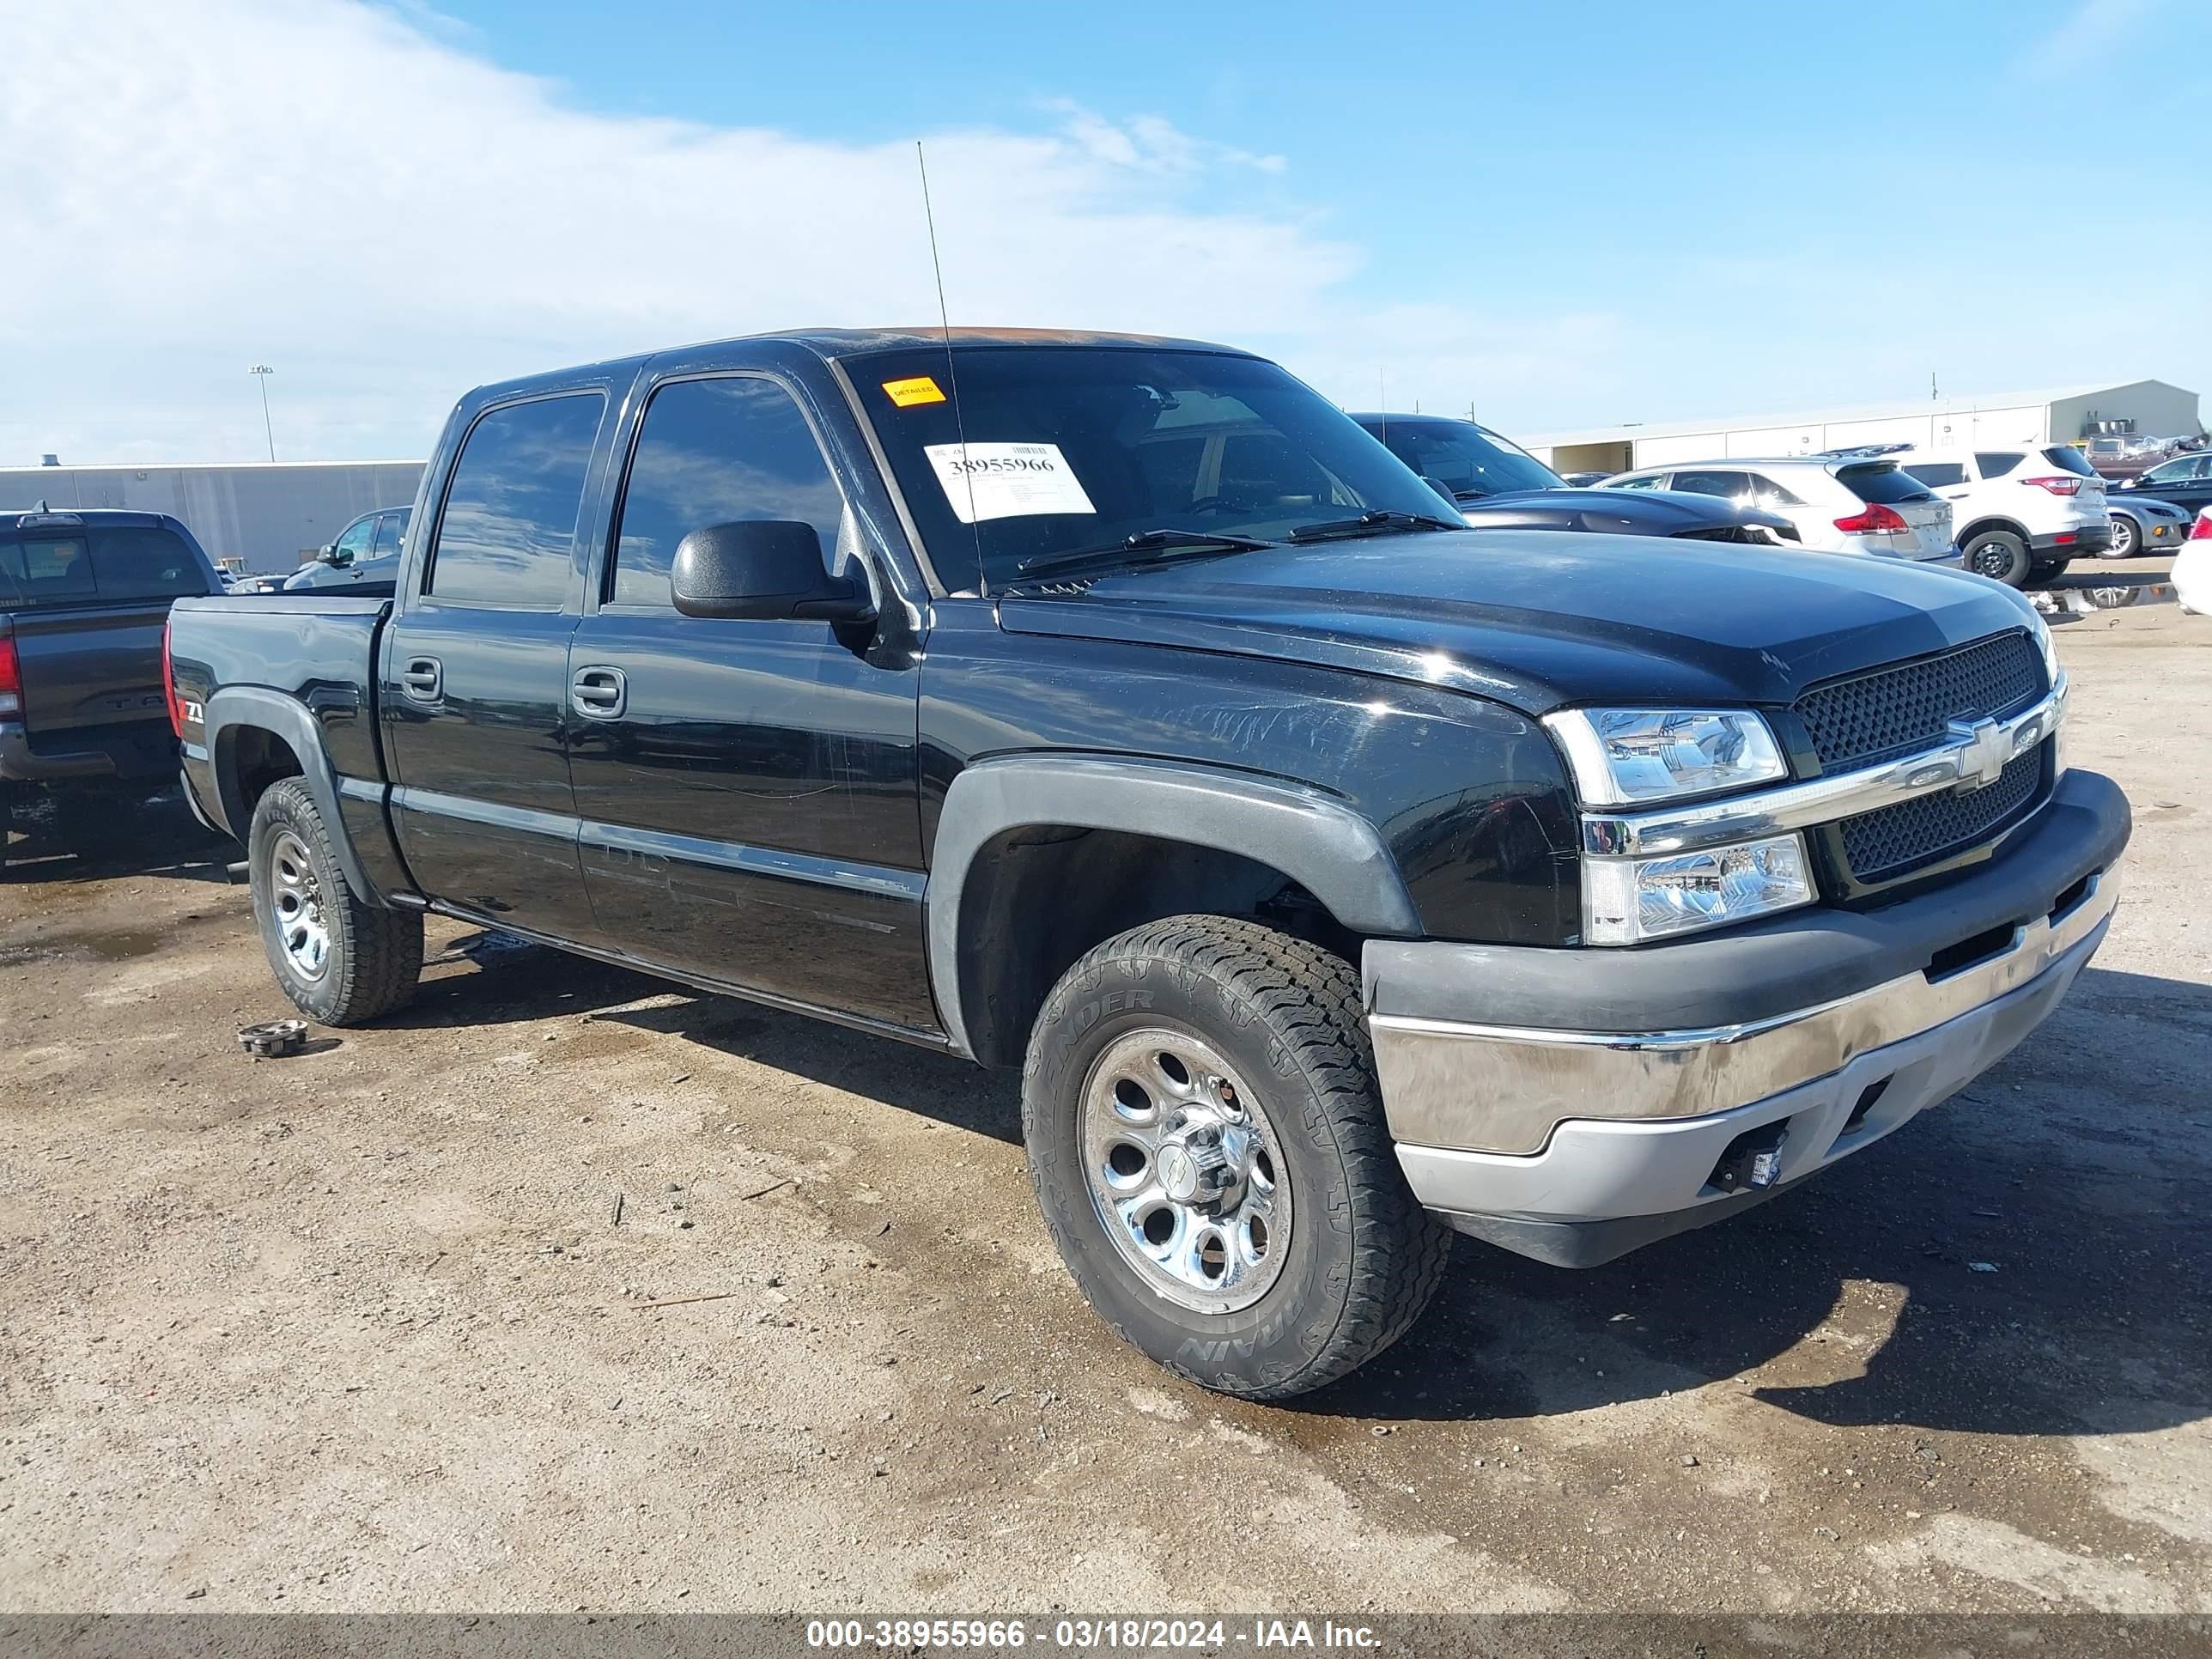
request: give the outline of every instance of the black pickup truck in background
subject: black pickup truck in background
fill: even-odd
[[[171,623],[172,693],[195,811],[246,842],[256,918],[277,982],[315,1020],[371,1021],[414,994],[427,910],[1023,1073],[1023,1127],[1042,1217],[1078,1285],[1115,1329],[1158,1362],[1218,1390],[1280,1399],[1342,1376],[1409,1328],[1444,1271],[1448,1226],[1547,1261],[1585,1266],[1759,1202],[1887,1135],[1990,1066],[2049,1013],[2105,936],[2130,821],[2118,787],[2058,759],[2067,690],[2044,624],[2020,594],[1963,573],[1705,541],[1468,528],[1373,436],[1273,363],[1217,346],[1092,333],[808,332],[703,345],[478,389],[459,402],[425,472],[393,597],[182,600]]]
[[[218,573],[190,532],[174,518],[148,513],[102,509],[52,512],[42,503],[30,512],[0,513],[0,849],[14,805],[36,791],[52,794],[61,811],[61,836],[72,847],[112,836],[131,822],[125,807],[173,778],[178,749],[161,679],[164,623],[174,599],[222,593]]]

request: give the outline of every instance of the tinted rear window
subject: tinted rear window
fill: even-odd
[[[2040,452],[2046,460],[2065,471],[2082,477],[2092,477],[2099,476],[2080,450],[2071,446],[2054,446]]]
[[[184,542],[172,532],[152,526],[95,526],[64,532],[30,532],[0,539],[0,600],[15,606],[47,606],[151,601],[210,592],[208,579]]]
[[[568,592],[574,543],[588,466],[603,408],[602,398],[592,392],[496,407],[480,418],[468,436],[449,486],[424,590],[441,600],[520,610],[559,610]]]
[[[2017,452],[1978,452],[1976,457],[1976,463],[1984,481],[2008,476],[2017,467],[2024,457]]]
[[[1894,464],[1881,463],[1842,468],[1836,477],[1863,502],[1870,504],[1893,504],[1930,499],[1930,491],[1917,478]]]

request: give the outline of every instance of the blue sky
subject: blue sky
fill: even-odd
[[[1131,326],[1230,338],[1270,352],[1344,402],[1465,410],[1514,431],[1921,395],[1933,370],[1948,393],[2148,374],[2212,392],[2212,217],[2179,199],[2212,113],[2212,6],[2203,0],[1928,0],[1841,8],[1739,3],[1116,5],[635,5],[617,21],[580,1],[94,0],[0,18],[0,207],[11,222],[64,223],[83,256],[0,265],[0,357],[42,392],[0,408],[0,459],[246,459],[261,440],[246,362],[272,362],[281,454],[421,454],[450,398],[470,383],[582,358],[759,327],[924,319],[933,311],[909,148],[928,139],[954,319]],[[58,88],[99,87],[91,111]]]

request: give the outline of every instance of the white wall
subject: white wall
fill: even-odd
[[[199,466],[0,468],[0,510],[24,510],[43,499],[53,508],[109,507],[168,514],[186,524],[213,559],[241,558],[248,572],[288,571],[336,536],[351,519],[376,507],[412,504],[423,466],[422,462]]]
[[[2059,441],[2070,441],[2081,435],[2081,422],[2092,416],[2103,419],[2134,418],[2137,433],[2151,437],[2192,436],[2202,429],[2197,394],[2154,380],[2136,383],[2091,396],[2064,400],[2052,406],[2053,436]]]

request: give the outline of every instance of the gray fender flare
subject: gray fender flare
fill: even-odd
[[[260,687],[224,687],[213,693],[204,706],[204,730],[225,829],[242,842],[250,832],[251,815],[231,759],[234,732],[242,728],[263,728],[283,738],[302,763],[304,783],[313,798],[348,884],[359,896],[381,908],[384,902],[379,890],[368,879],[340,811],[338,781],[332,770],[315,717],[304,702],[286,694]]]
[[[1127,832],[1234,851],[1273,866],[1300,884],[1346,927],[1362,933],[1418,938],[1423,928],[1395,860],[1375,826],[1340,799],[1309,787],[1178,763],[1082,756],[1012,756],[969,765],[954,778],[945,798],[931,854],[925,905],[930,975],[939,1015],[959,1052],[975,1057],[961,1005],[960,918],[967,879],[981,848],[1010,829],[1049,825]]]

